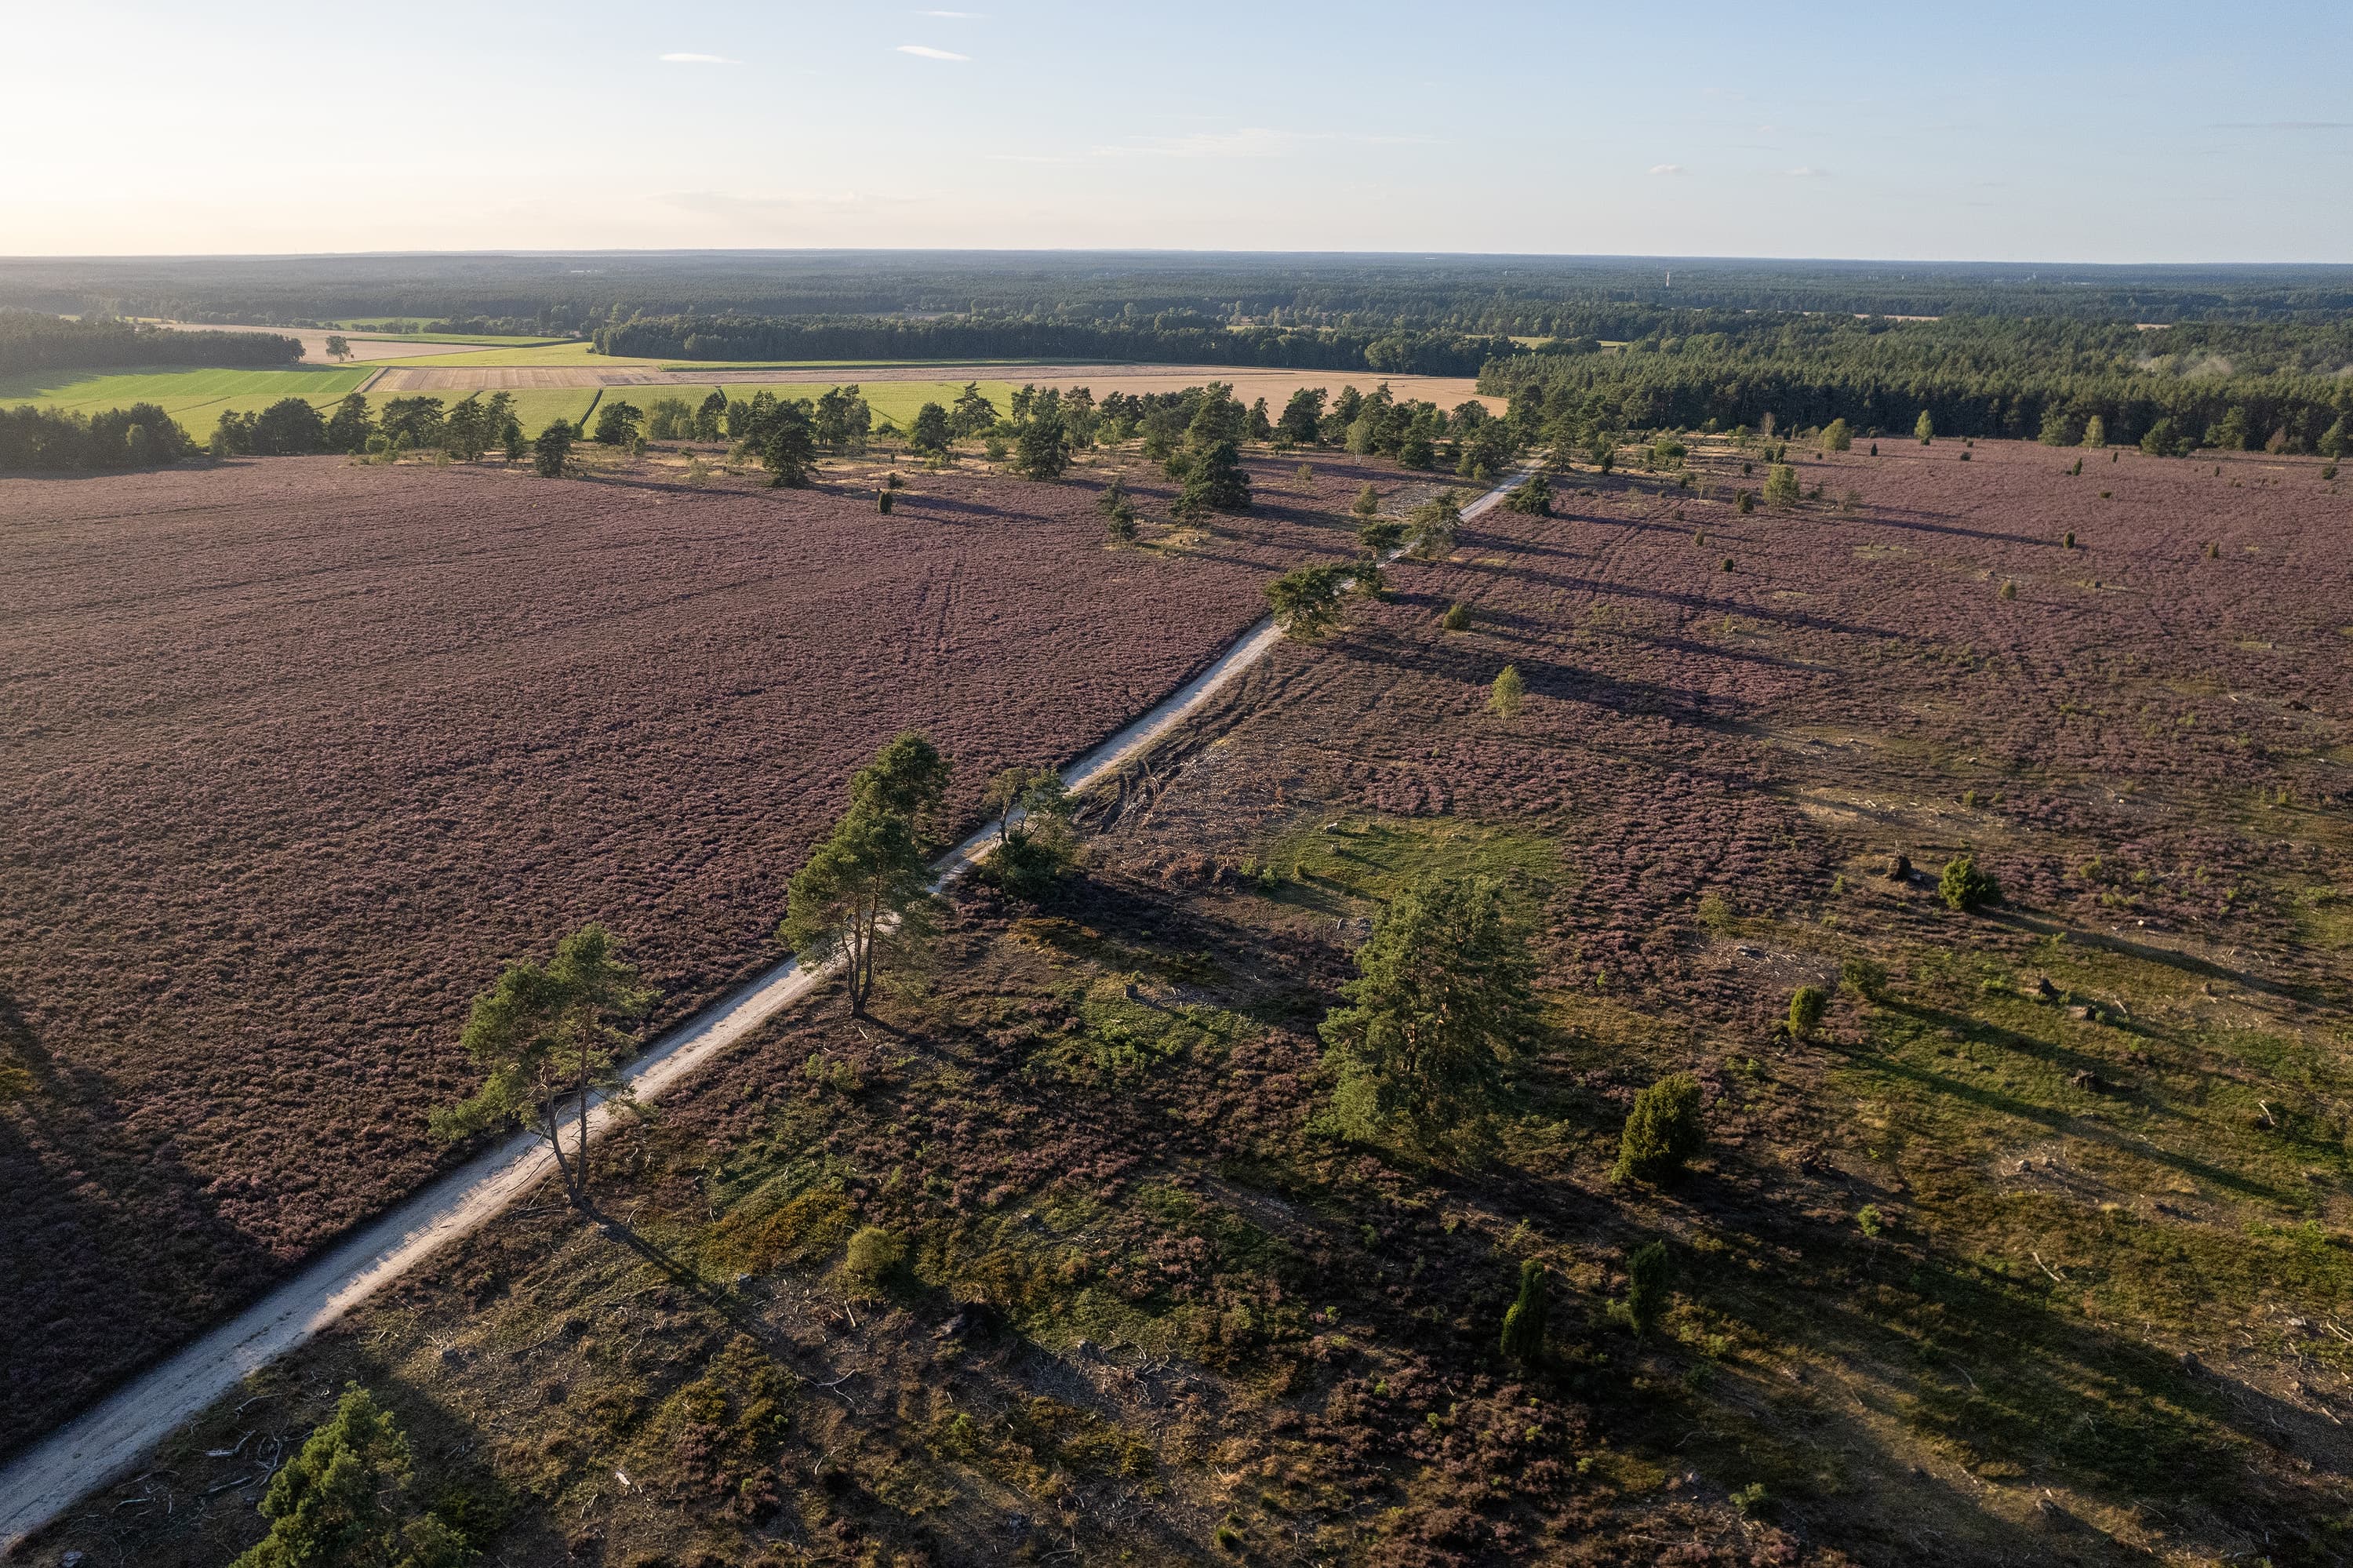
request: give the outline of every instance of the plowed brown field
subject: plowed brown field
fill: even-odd
[[[1261,587],[1273,569],[1354,546],[1343,509],[1370,469],[1329,460],[1309,491],[1281,463],[1260,471],[1261,505],[1183,553],[1103,548],[1093,485],[925,475],[886,519],[862,493],[694,492],[643,483],[542,482],[474,469],[365,468],[321,458],[120,477],[1,482],[0,803],[11,823],[0,875],[0,1313],[9,1324],[0,1450],[14,1446],[414,1185],[436,1165],[423,1118],[465,1079],[452,1041],[469,999],[511,958],[588,918],[616,927],[678,1015],[762,965],[789,874],[839,805],[847,771],[896,730],[921,726],[957,759],[959,810],[1001,765],[1070,758],[1121,726],[1263,612]],[[1150,518],[1166,491],[1134,480]]]

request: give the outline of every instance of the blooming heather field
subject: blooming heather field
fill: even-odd
[[[255,1539],[259,1478],[237,1444],[295,1441],[348,1378],[385,1392],[411,1429],[431,1495],[503,1499],[477,1545],[512,1564],[1078,1557],[1424,1565],[1524,1562],[1853,1564],[2332,1561],[2348,1511],[2353,1272],[2347,725],[2353,722],[2348,500],[2307,461],[2164,460],[1953,442],[1799,459],[1800,506],[1738,514],[1741,455],[1706,442],[1692,477],[1564,475],[1558,517],[1484,513],[1445,562],[1399,561],[1392,597],[1316,646],[1284,646],[1085,809],[1085,867],[1035,906],[968,884],[932,949],[930,976],[856,1024],[831,994],[790,1010],[614,1144],[601,1174],[631,1246],[547,1204],[502,1215],[305,1349],[206,1415],[44,1544],[139,1561],[222,1561]],[[1482,1139],[1438,1149],[1337,1136],[1316,1032],[1383,900],[1430,870],[1492,873],[1533,916],[1546,1003]],[[1700,1087],[1704,1149],[1681,1181],[1612,1177],[1633,1092],[1675,1071]],[[1549,1270],[1546,1352],[1515,1367],[1497,1339],[1526,1262]],[[2007,903],[1967,913],[1938,900],[1936,870],[1967,846],[2001,880]],[[1667,1249],[1657,1321],[1632,1332],[1630,1267],[1650,1242]],[[844,1254],[862,1225],[904,1238],[904,1268],[862,1280]],[[1207,546],[1246,577],[1283,547],[1241,536]],[[1491,712],[1488,684],[1507,662],[1526,678],[1516,715]],[[1781,1022],[1800,983],[1832,993],[1798,1034]]]
[[[923,727],[958,760],[961,809],[1001,765],[1071,758],[1122,726],[1260,615],[1269,571],[1351,543],[1341,512],[1365,475],[1332,461],[1313,491],[1269,468],[1260,511],[1184,554],[1102,548],[1093,485],[925,475],[888,519],[854,495],[525,481],[491,471],[290,460],[96,480],[1,482],[0,793],[10,826],[0,877],[0,1317],[11,1322],[0,1450],[20,1442],[417,1182],[436,1164],[422,1119],[462,1083],[453,1039],[469,998],[509,959],[588,918],[615,926],[678,1015],[765,962],[786,878],[839,806],[847,772],[899,728]]]

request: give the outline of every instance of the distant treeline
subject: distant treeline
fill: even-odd
[[[1101,323],[962,317],[924,321],[873,320],[819,322],[733,316],[680,316],[634,319],[600,328],[594,335],[597,351],[608,355],[706,361],[784,360],[1068,359],[1199,364],[1465,376],[1512,346],[1507,337],[1470,337],[1453,333],[1256,327],[1229,328],[1187,314],[1170,313],[1149,321]]]
[[[2170,444],[2314,450],[2328,429],[2353,410],[2353,326],[2340,321],[2259,325],[2208,323],[2143,333],[2127,324],[2028,318],[1961,317],[1925,323],[1828,316],[1721,319],[1694,314],[1689,334],[1655,333],[1606,353],[1591,339],[1565,341],[1493,360],[1480,373],[1480,391],[1510,397],[1530,387],[1578,403],[1584,422],[1629,429],[1760,427],[1767,413],[1786,430],[1844,420],[1859,430],[1909,431],[1924,412],[1940,434],[2073,440],[2097,416],[2110,442],[2137,442],[2167,420]]]
[[[1190,313],[1222,325],[1615,338],[1644,336],[1645,318],[1688,311],[2035,317],[2116,322],[2325,319],[2353,313],[2353,266],[2127,266],[1508,256],[1120,252],[724,251],[351,256],[300,258],[0,259],[0,306],[280,324],[396,317],[562,332],[665,316],[849,319],[1002,318],[1077,323],[1147,322],[1168,312]]]
[[[0,410],[0,471],[69,470],[121,470],[169,464],[194,453],[195,448],[183,429],[159,406],[144,403],[89,416],[26,405]]]
[[[172,366],[269,367],[299,363],[303,351],[298,339],[267,333],[184,331],[114,320],[77,320],[30,312],[0,309],[0,372],[49,369]]]

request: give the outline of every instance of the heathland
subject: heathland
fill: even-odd
[[[554,1201],[514,1212],[231,1400],[40,1545],[131,1561],[218,1561],[257,1538],[262,1481],[353,1380],[374,1389],[414,1440],[416,1507],[508,1563],[1036,1560],[1778,1563],[2331,1561],[2353,1500],[2353,1155],[2348,1155],[2352,499],[2322,459],[1883,438],[1683,435],[1556,448],[1548,491],[1419,543],[1318,637],[1290,643],[1078,813],[1078,863],[1047,886],[980,877],[896,960],[864,1019],[825,994],[783,1017],[604,1157],[594,1225]],[[1254,511],[1170,526],[1167,487],[1131,446],[1050,484],[922,472],[884,517],[866,463],[782,501],[681,483],[680,453],[611,460],[595,483],[310,459],[46,486],[11,578],[37,585],[17,807],[55,824],[12,869],[37,909],[7,945],[53,1012],[11,980],[32,1092],[102,1109],[132,1076],[148,1118],[112,1144],[109,1116],[15,1117],[11,1138],[58,1138],[45,1223],[93,1236],[203,1238],[166,1262],[220,1303],[419,1170],[423,1111],[467,1086],[448,1044],[463,998],[565,922],[612,924],[675,1000],[707,993],[754,957],[786,872],[839,803],[846,768],[899,725],[922,725],[956,761],[957,807],[998,764],[1067,756],[1250,618],[1267,574],[1354,549],[1350,500],[1412,526],[1439,482],[1387,456],[1253,457]],[[1331,1022],[1404,895],[1482,877],[1525,935],[1536,1013],[1474,1126],[1425,1139],[1350,1113]],[[41,1309],[126,1358],[195,1314],[90,1287]],[[1144,547],[1103,549],[1092,502],[1116,472],[1142,503]],[[286,1150],[367,1147],[364,1178]],[[1634,1138],[1654,1110],[1681,1130],[1672,1160]]]

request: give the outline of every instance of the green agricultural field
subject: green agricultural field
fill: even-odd
[[[282,369],[205,368],[86,374],[70,371],[29,372],[0,378],[0,404],[27,403],[89,413],[145,402],[157,404],[201,440],[224,411],[253,412],[288,397],[301,397],[323,410],[367,381],[377,366]]]

